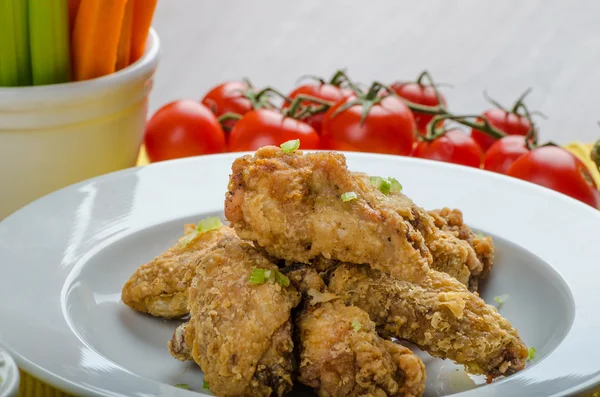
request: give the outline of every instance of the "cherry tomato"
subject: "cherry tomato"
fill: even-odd
[[[180,100],[168,104],[157,111],[147,123],[144,140],[146,151],[151,162],[173,159],[205,154],[220,153],[225,150],[225,137],[221,127],[216,117],[208,108],[193,100]]]
[[[237,81],[233,81],[223,83],[211,89],[200,102],[207,107],[218,117],[226,113],[235,113],[241,115],[253,110],[253,102],[243,94],[251,88],[246,82]],[[228,120],[223,123],[223,127],[228,131],[234,126],[237,120]]]
[[[595,208],[599,208],[600,202],[600,194],[587,167],[576,157],[566,150],[556,146],[541,146],[518,158],[509,168],[507,175],[541,185],[567,195],[585,203]]]
[[[519,158],[523,155],[529,152],[529,150],[526,145],[525,137],[520,135],[510,135],[498,140],[489,148],[485,154],[484,165],[484,169],[503,174],[507,174],[509,167]]]
[[[300,149],[320,149],[320,140],[318,135],[314,129],[306,123],[289,117],[285,117],[277,111],[269,109],[260,109],[249,112],[236,124],[231,132],[229,142],[229,147],[230,151],[252,151],[268,145],[279,145],[289,140],[300,139]]]
[[[492,126],[509,135],[519,135],[526,136],[532,126],[526,117],[500,109],[490,109],[483,113],[489,121]],[[484,151],[487,151],[492,144],[496,141],[496,139],[477,129],[472,129],[471,135]],[[482,119],[477,119],[477,122],[482,122]]]
[[[304,84],[306,85],[299,86],[288,95],[289,98],[294,99],[299,95],[306,95],[327,101],[336,102],[351,94],[351,92],[342,89],[332,84]],[[321,112],[307,117],[302,120],[313,127],[317,133],[320,133],[322,128],[322,123],[325,113]],[[309,105],[318,106],[318,104],[308,101],[302,101],[301,104],[305,106]],[[283,107],[288,108],[290,104],[286,102]]]
[[[390,86],[395,92],[399,96],[407,100],[416,104],[434,107],[440,104],[436,96],[434,88],[429,85],[425,85],[414,82],[396,82]],[[427,126],[434,116],[418,112],[413,112],[418,132],[424,136],[427,132]],[[444,97],[440,92],[440,97],[444,106],[447,104]]]
[[[422,141],[417,144],[412,153],[413,157],[448,162],[473,167],[480,168],[483,153],[480,147],[470,136],[463,132],[458,130],[448,130],[445,134],[431,142],[426,141]]]
[[[321,135],[324,148],[331,150],[341,150],[404,155],[409,155],[412,149],[415,138],[416,125],[410,109],[397,97],[390,95],[382,99],[370,108],[363,122],[361,123],[362,114],[365,106],[369,106],[365,100],[360,104],[356,104],[336,114],[337,110],[348,102],[356,100],[358,98],[353,94],[337,103],[328,110],[324,117]]]

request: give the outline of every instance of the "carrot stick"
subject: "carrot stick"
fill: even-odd
[[[131,54],[131,43],[133,24],[134,0],[127,0],[119,41],[117,56],[116,71],[124,68],[130,64]]]
[[[118,44],[127,0],[81,0],[72,36],[73,60],[73,70],[74,80],[79,81],[103,76],[115,72]]]
[[[73,30],[74,25],[76,16],[80,5],[81,0],[69,0],[69,31],[72,32]]]
[[[144,54],[146,42],[157,2],[157,0],[134,0],[134,17],[131,44],[131,61],[132,63],[138,60]]]

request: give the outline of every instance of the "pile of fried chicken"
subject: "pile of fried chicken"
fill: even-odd
[[[178,244],[135,271],[122,290],[122,301],[134,310],[165,318],[190,317],[176,329],[168,347],[171,355],[182,361],[193,360],[200,366],[212,393],[219,396],[282,396],[291,389],[295,380],[314,389],[319,396],[422,396],[426,370],[420,358],[397,341],[408,341],[433,356],[463,364],[469,373],[486,375],[489,382],[500,376],[512,374],[524,368],[528,352],[516,329],[477,294],[479,281],[487,277],[493,265],[494,247],[490,237],[475,234],[463,223],[461,211],[448,209],[425,211],[399,191],[382,191],[367,175],[349,171],[344,155],[335,152],[289,153],[271,145],[234,161],[225,202],[225,215],[230,225],[199,232],[195,225],[186,225],[185,235]]]

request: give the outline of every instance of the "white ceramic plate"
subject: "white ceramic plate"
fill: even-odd
[[[190,396],[194,393],[171,386],[180,383],[189,384],[192,390],[202,392],[202,374],[193,364],[183,364],[171,358],[165,346],[176,324],[136,313],[119,302],[122,285],[139,265],[148,261],[173,244],[182,233],[184,223],[196,221],[208,215],[221,214],[231,164],[238,153],[173,161],[123,171],[86,181],[51,194],[23,208],[0,223],[0,337],[24,370],[70,393],[93,396]],[[462,209],[468,225],[494,235],[498,251],[496,266],[481,295],[490,303],[496,295],[507,294],[511,296],[500,311],[518,328],[525,343],[537,348],[537,356],[524,371],[486,386],[480,378],[470,378],[451,363],[423,356],[428,368],[427,397],[460,393],[455,396],[564,396],[590,389],[600,383],[600,300],[598,276],[600,212],[560,194],[518,180],[470,168],[408,158],[362,154],[347,154],[350,169],[377,175],[395,176],[404,186],[404,191],[418,204],[428,209],[446,206]],[[298,389],[294,395],[306,394],[305,389]]]

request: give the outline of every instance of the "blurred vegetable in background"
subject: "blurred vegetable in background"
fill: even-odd
[[[69,82],[71,74],[71,65],[69,37],[69,15],[68,0],[28,0],[29,28],[32,80],[33,85],[41,85]]]
[[[143,55],[157,0],[0,0],[0,86],[18,86],[56,84],[75,80],[79,81],[103,76],[129,66]]]
[[[21,0],[0,0],[0,86],[17,86],[30,85],[32,81],[31,74],[31,67],[29,43],[29,23],[27,9],[27,1]]]
[[[480,114],[458,115],[451,112],[445,99],[431,75],[425,70],[415,82],[398,81],[389,86],[375,80],[367,90],[360,88],[365,86],[351,80],[345,70],[337,70],[329,82],[313,76],[314,83],[302,83],[287,96],[271,87],[255,90],[247,80],[224,82],[211,89],[202,99],[202,103],[219,118],[221,129],[210,123],[210,128],[204,128],[202,119],[193,120],[179,112],[169,112],[168,125],[158,129],[158,120],[164,119],[164,108],[158,111],[148,124],[147,139],[152,141],[152,147],[148,149],[150,160],[157,161],[169,158],[186,157],[224,151],[254,150],[264,145],[278,145],[287,140],[301,139],[303,149],[325,149],[406,155],[479,168],[510,175],[556,190],[595,207],[600,206],[600,172],[593,156],[600,164],[600,143],[595,146],[573,142],[561,148],[551,143],[538,144],[538,130],[531,116],[540,112],[530,112],[525,102],[529,89],[517,99],[511,109],[507,110],[483,93],[495,107]],[[209,150],[198,143],[192,144],[186,139],[181,139],[183,131],[193,130],[193,140],[200,142],[226,141],[226,133],[231,130],[229,140],[225,146]],[[160,144],[171,154],[156,155]],[[159,133],[162,137],[157,140],[153,138]],[[189,101],[200,106],[199,101]]]

